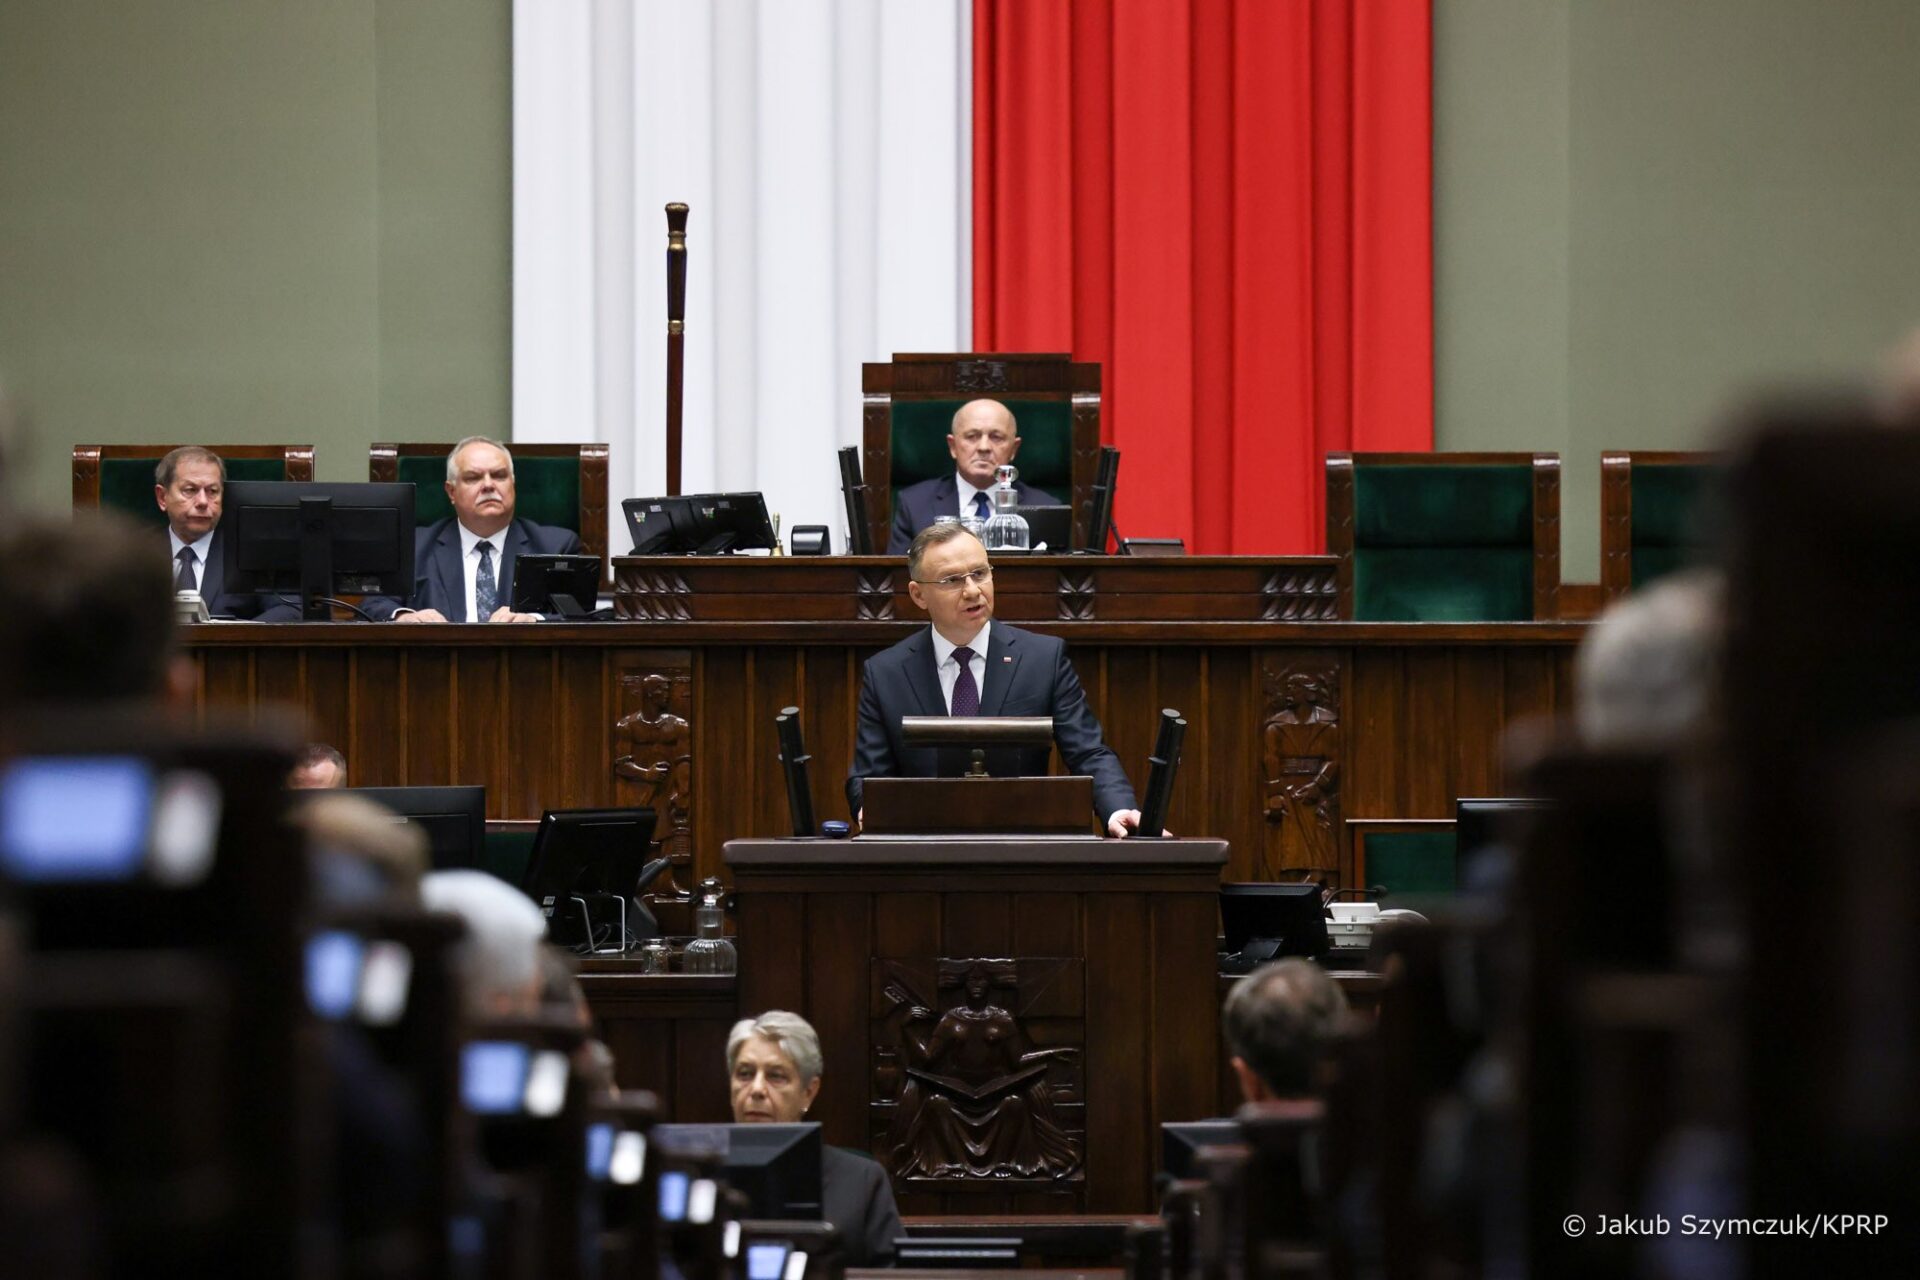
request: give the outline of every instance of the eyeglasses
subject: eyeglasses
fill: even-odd
[[[992,580],[992,569],[990,565],[984,565],[966,573],[956,574],[933,580],[916,580],[925,585],[948,591],[958,591],[968,582],[983,586]]]

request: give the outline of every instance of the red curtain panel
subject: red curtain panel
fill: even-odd
[[[1123,450],[1119,520],[1128,536],[1182,536],[1195,553],[1292,553],[1324,548],[1323,461],[1327,450],[1424,450],[1432,447],[1430,10],[1428,0],[974,0],[974,349],[1070,351],[1105,367],[1104,433]]]

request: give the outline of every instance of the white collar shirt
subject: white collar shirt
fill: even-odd
[[[180,551],[189,545],[195,553],[193,570],[195,590],[199,590],[204,580],[205,570],[214,533],[213,529],[192,543],[184,542],[169,525],[170,550],[173,561],[173,575],[177,580]]]
[[[936,662],[936,669],[947,710],[951,714],[953,692],[959,676],[959,664],[954,655],[957,646],[947,639],[935,628],[930,627]],[[974,676],[976,693],[983,695],[986,670],[986,656],[990,641],[991,620],[983,623],[979,631],[968,646],[973,654],[968,665]]]
[[[987,517],[990,518],[994,510],[994,485],[983,487],[976,487],[970,479],[963,474],[956,471],[957,513],[963,518],[979,518],[979,512],[976,497],[983,496],[986,500]]]

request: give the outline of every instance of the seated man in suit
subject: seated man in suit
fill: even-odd
[[[229,593],[224,590],[224,545],[219,531],[225,484],[225,462],[209,449],[186,445],[166,453],[155,468],[155,499],[168,519],[169,556],[175,568],[175,591],[192,590],[199,594],[211,615],[266,621],[295,621],[301,615],[297,604],[254,593]]]
[[[879,776],[936,776],[939,761],[935,749],[905,747],[901,723],[903,715],[1052,716],[1056,743],[1070,773],[1093,777],[1097,815],[1112,836],[1124,837],[1139,824],[1135,796],[1119,760],[1107,746],[1060,640],[992,621],[994,594],[991,566],[981,540],[955,523],[923,528],[909,550],[909,597],[930,616],[931,625],[866,662],[859,700],[856,754],[846,788],[852,810],[861,813],[863,780]],[[1048,771],[1045,751],[1022,752],[1021,772],[1038,775]]]
[[[993,399],[977,399],[962,406],[955,414],[947,443],[956,468],[955,473],[910,485],[897,495],[896,513],[887,554],[905,554],[915,535],[942,515],[973,516],[985,522],[991,515],[998,467],[1013,461],[1020,445],[1017,422],[1005,405]],[[1056,505],[1055,498],[1016,479],[1014,486],[1020,505]]]
[[[537,622],[541,616],[510,609],[514,564],[522,554],[579,554],[582,546],[576,533],[516,518],[513,461],[504,445],[477,435],[458,442],[448,457],[445,488],[456,513],[419,531],[415,542],[415,591],[404,607],[391,600],[369,601],[363,606],[371,617],[406,623],[458,622],[480,620],[497,623]]]

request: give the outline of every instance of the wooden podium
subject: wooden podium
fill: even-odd
[[[1214,1115],[1220,1058],[1215,953],[1218,881],[1228,847],[1220,840],[1119,840],[1067,837],[864,836],[853,840],[734,840],[723,851],[738,896],[739,1008],[743,1016],[778,1007],[806,1015],[820,1033],[825,1061],[824,1086],[813,1110],[828,1142],[869,1151],[889,1169],[904,1213],[1143,1213],[1151,1211],[1161,1123]]]

